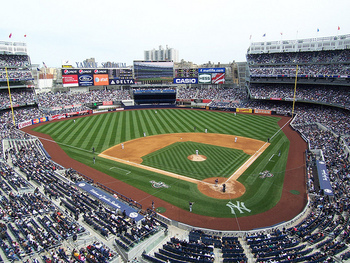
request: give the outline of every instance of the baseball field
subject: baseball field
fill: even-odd
[[[33,131],[48,135],[72,158],[81,163],[81,167],[86,166],[93,168],[97,174],[108,174],[110,179],[104,179],[103,184],[120,192],[147,206],[154,200],[157,211],[166,215],[169,209],[189,212],[189,202],[193,203],[192,214],[205,216],[205,218],[234,218],[247,217],[268,212],[279,202],[283,193],[290,142],[278,124],[280,117],[245,114],[236,114],[224,112],[175,109],[149,109],[116,112],[83,117],[45,124],[33,128]],[[137,199],[136,189],[142,190],[143,194],[141,198]],[[304,198],[303,193],[299,196],[295,190],[296,199]],[[291,167],[288,171],[301,167]],[[130,190],[126,185],[135,187]],[[222,190],[225,183],[225,192]],[[217,186],[214,182],[218,179]]]

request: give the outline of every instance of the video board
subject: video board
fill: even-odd
[[[172,82],[174,73],[174,65],[173,61],[134,61],[134,73],[136,81],[141,82],[150,82],[154,83],[167,82]]]

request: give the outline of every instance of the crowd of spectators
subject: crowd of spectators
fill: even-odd
[[[205,88],[195,87],[191,87],[181,88],[177,90],[177,99],[207,99],[225,102],[238,101],[247,99],[248,95],[246,89],[232,88],[227,88],[221,87],[209,86]]]
[[[5,109],[10,108],[11,104],[10,99],[10,95],[11,95],[12,106],[15,107],[17,105],[21,105],[34,104],[36,100],[35,98],[35,94],[32,89],[11,89],[11,91],[9,95],[8,89],[4,89],[6,90],[0,90],[0,107],[1,109]]]
[[[30,69],[30,63],[29,56],[25,55],[10,55],[0,54],[0,80],[5,81],[6,81],[8,77],[9,79],[24,80],[32,79],[32,75]],[[6,72],[5,67],[6,69],[7,67],[7,75]]]
[[[0,54],[0,68],[6,68],[4,67],[13,68],[26,67],[30,67],[30,60],[28,55],[10,55]]]
[[[350,49],[344,50],[328,50],[324,51],[296,52],[273,53],[251,54],[247,55],[247,62],[254,65],[259,64],[257,65],[263,64],[261,65],[270,64],[291,64],[291,63],[295,64],[318,63],[345,62],[350,62]]]
[[[339,106],[350,109],[350,89],[347,87],[335,86],[331,87],[326,85],[300,85],[296,87],[295,100],[316,102],[317,103],[322,103]],[[268,84],[251,84],[249,88],[252,97],[256,99],[275,98],[285,99],[290,100],[294,98],[294,85]],[[331,91],[332,96],[329,95]]]
[[[131,98],[129,90],[93,90],[86,92],[51,92],[34,94],[36,93],[30,88],[24,89],[12,88],[9,95],[8,88],[0,91],[0,109],[6,109],[10,108],[10,93],[13,107],[20,105],[28,105],[37,104],[40,109],[47,112],[51,110],[55,115],[58,112],[68,111],[67,110],[67,106],[72,106],[68,110],[73,112],[72,107],[75,105],[75,109],[83,107],[85,103],[90,103],[108,101],[113,101],[130,100]]]
[[[348,110],[332,107],[325,105],[311,104],[295,103],[294,113],[293,110],[293,106],[292,102],[271,101],[259,100],[251,100],[244,103],[240,104],[241,107],[247,108],[258,109],[271,110],[275,111],[279,114],[285,115],[289,115],[293,114],[298,116],[293,123],[297,125],[302,124],[308,124],[319,123],[321,124],[336,134],[346,136],[350,135],[350,116]]]
[[[60,262],[55,260],[62,260],[66,262],[106,262],[118,255],[99,241],[88,246],[72,250],[70,246],[66,247],[62,244],[68,240],[76,240],[77,236],[84,236],[87,231],[83,224],[88,226],[99,235],[108,241],[108,237],[112,236],[127,248],[132,247],[136,244],[146,239],[157,232],[163,224],[158,221],[151,215],[147,215],[140,225],[121,211],[114,211],[88,194],[80,191],[71,183],[87,179],[72,169],[66,169],[51,161],[47,156],[39,141],[27,136],[19,136],[22,132],[15,129],[9,135],[3,147],[5,151],[3,157],[4,162],[0,162],[0,220],[4,223],[0,237],[0,246],[9,260],[20,261],[34,253],[39,253],[45,262]],[[64,176],[67,180],[62,179],[57,170],[65,170]],[[71,250],[68,255],[66,249]],[[50,254],[44,252],[51,250]],[[15,171],[11,166],[20,171]]]
[[[6,76],[6,71],[2,69],[0,69],[0,80],[3,81],[7,81],[7,77],[10,80],[14,80],[18,81],[25,80],[31,80],[33,79],[32,74],[30,70],[15,70],[9,69],[7,70],[7,74]]]
[[[298,75],[306,75],[309,77],[318,77],[319,75],[326,76],[346,76],[346,77],[350,76],[350,65],[334,64],[330,64],[326,65],[298,65]],[[292,77],[296,75],[296,71],[297,69],[295,65],[287,65],[275,66],[267,65],[269,66],[264,66],[250,67],[250,75],[255,77],[260,76],[275,76],[279,75],[292,76]]]
[[[320,75],[325,76],[344,76],[348,77],[350,74],[350,50],[328,50],[330,51],[307,52],[279,53],[253,54],[247,54],[247,60],[249,64],[251,76],[275,76],[280,75],[295,76],[296,72],[296,65],[298,65],[298,75],[306,75],[310,77],[316,77]]]
[[[130,90],[127,89],[123,90],[118,90],[112,89],[108,90],[104,89],[102,90],[91,90],[88,92],[58,92],[54,93],[50,92],[46,93],[41,93],[37,94],[39,108],[50,108],[54,106],[58,107],[89,103],[107,101],[113,101],[130,100],[131,98],[130,94]]]

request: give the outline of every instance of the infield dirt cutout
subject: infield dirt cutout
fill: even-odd
[[[270,144],[259,140],[243,137],[223,134],[205,133],[175,133],[168,134],[149,136],[139,138],[116,145],[103,152],[98,156],[126,164],[162,174],[197,184],[199,191],[208,196],[219,199],[231,199],[239,197],[245,193],[245,189],[244,185],[237,181],[239,177],[264,151]],[[228,178],[220,177],[207,178],[202,181],[181,175],[151,167],[142,165],[142,157],[148,154],[161,149],[176,142],[185,142],[189,141],[242,150],[251,156],[247,161]],[[194,154],[191,158],[202,159],[199,161],[205,161],[205,155],[200,158]],[[222,190],[222,184],[226,184],[226,189],[225,194]],[[218,179],[218,186],[215,185],[215,179]],[[235,142],[235,137],[238,140]]]

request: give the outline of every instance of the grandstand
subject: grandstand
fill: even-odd
[[[340,262],[350,259],[349,190],[350,186],[349,141],[350,62],[349,35],[319,39],[291,40],[284,43],[252,43],[248,50],[247,61],[250,72],[250,83],[246,88],[224,85],[195,85],[176,88],[176,105],[170,106],[207,107],[212,110],[234,110],[238,108],[271,110],[280,115],[292,115],[297,64],[298,69],[293,126],[309,144],[306,154],[307,181],[309,202],[303,215],[289,223],[283,222],[277,226],[247,231],[216,231],[212,229],[178,228],[176,224],[158,215],[151,209],[144,208],[129,197],[93,180],[80,172],[53,162],[38,139],[18,129],[40,122],[101,112],[95,110],[102,106],[109,106],[108,101],[122,109],[137,90],[137,86],[118,89],[92,89],[82,93],[70,91],[53,92],[36,94],[32,86],[31,66],[29,57],[25,50],[0,53],[1,142],[0,161],[0,262],[206,262]],[[79,187],[79,183],[88,184],[105,193],[109,197],[117,197],[119,204],[134,209],[144,217],[139,223],[123,210],[117,210]],[[319,175],[319,161],[325,164],[332,192],[325,191]],[[10,71],[8,75],[14,111],[15,126],[13,122],[5,69]],[[155,108],[161,105],[150,105]],[[157,86],[157,96],[160,91]]]

